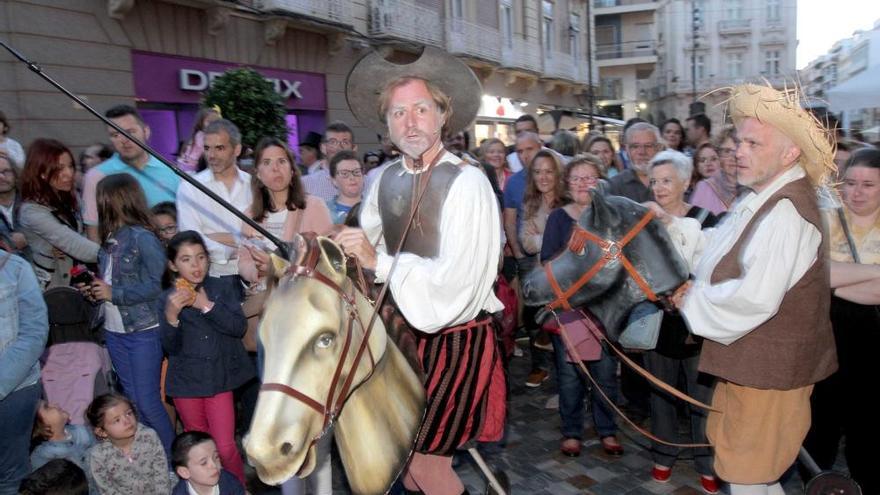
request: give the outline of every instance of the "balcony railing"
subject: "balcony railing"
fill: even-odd
[[[544,68],[543,72],[545,77],[563,79],[574,81],[578,79],[578,73],[571,55],[565,53],[553,51],[544,55]]]
[[[593,6],[596,8],[607,8],[633,5],[654,3],[658,0],[593,0]]]
[[[254,0],[254,7],[260,10],[270,12],[294,14],[304,16],[323,21],[327,21],[339,24],[352,25],[353,21],[349,2],[345,0]]]
[[[521,69],[536,72],[541,72],[542,68],[541,59],[541,48],[538,42],[525,40],[519,37],[514,37],[509,41],[502,41],[501,48],[501,66],[510,68]]]
[[[731,20],[723,20],[719,21],[718,28],[720,33],[727,33],[746,32],[750,30],[751,19],[733,19]]]
[[[446,46],[449,53],[472,56],[490,61],[501,62],[501,38],[500,33],[497,29],[459,19],[448,19],[446,23]]]
[[[597,44],[596,60],[607,60],[611,59],[656,56],[656,50],[654,40],[646,40],[644,41],[638,41],[607,44]]]
[[[442,26],[436,22],[425,22],[427,20],[440,18],[440,12],[403,0],[372,0],[370,6],[369,36],[382,38],[387,37],[414,41],[439,47],[443,41],[443,33]]]

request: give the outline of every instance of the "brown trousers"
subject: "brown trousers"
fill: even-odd
[[[769,390],[757,389],[718,380],[711,405],[722,413],[709,412],[707,423],[707,436],[715,451],[714,467],[717,475],[728,483],[745,484],[764,484],[775,483],[794,462],[811,423],[810,400],[813,385],[791,390]]]

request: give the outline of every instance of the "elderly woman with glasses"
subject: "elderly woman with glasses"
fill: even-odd
[[[644,360],[647,369],[658,378],[673,386],[678,386],[680,374],[685,377],[683,391],[701,402],[708,402],[711,394],[712,377],[698,373],[698,365],[702,339],[691,335],[679,312],[664,313],[656,349],[646,352]],[[711,212],[701,207],[688,204],[685,200],[684,195],[692,174],[693,165],[687,156],[677,151],[669,150],[658,153],[651,161],[650,184],[656,203],[670,216],[695,218],[705,228],[713,226],[717,220]],[[677,411],[678,405],[675,398],[655,388],[651,394],[651,428],[654,435],[664,440],[677,442],[678,424]],[[679,453],[677,448],[654,442],[652,446],[653,467],[652,476],[655,481],[665,482],[670,479],[672,467]],[[713,471],[711,453],[707,447],[693,450],[695,469],[699,473],[702,486],[707,493],[718,493],[718,484]],[[706,415],[702,411],[689,405],[688,409],[692,438],[695,443],[706,443],[705,428]]]
[[[694,161],[704,178],[697,183],[691,196],[690,200],[693,204],[707,209],[716,215],[720,215],[729,210],[737,196],[736,141],[735,130],[734,126],[726,126],[716,138],[714,145],[705,144],[699,147],[694,156]]]
[[[576,156],[568,165],[564,174],[568,204],[551,212],[546,224],[541,250],[541,262],[551,259],[564,249],[576,222],[591,203],[591,190],[600,186],[603,163],[599,157],[589,154]],[[584,404],[587,382],[575,364],[568,362],[564,343],[558,335],[552,336],[558,378],[559,406],[563,439],[559,448],[565,456],[580,456],[584,425],[585,408]],[[591,393],[591,408],[595,428],[605,454],[616,456],[623,455],[623,448],[616,438],[617,428],[612,409],[594,388]],[[601,359],[587,363],[589,369],[603,391],[611,400],[617,402],[618,386],[616,374],[617,360],[603,347]]]

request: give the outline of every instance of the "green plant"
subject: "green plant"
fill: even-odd
[[[285,118],[286,112],[281,96],[275,91],[273,85],[257,72],[248,68],[229,69],[214,81],[203,97],[203,104],[208,107],[217,106],[221,109],[222,116],[238,126],[242,134],[242,143],[244,147],[254,148],[259,140],[264,137],[276,137],[286,142],[288,131]]]

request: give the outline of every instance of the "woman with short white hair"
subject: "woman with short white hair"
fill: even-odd
[[[707,402],[711,397],[712,377],[698,373],[698,365],[702,339],[691,334],[678,311],[664,314],[657,344],[654,350],[647,351],[644,358],[646,367],[651,373],[668,384],[677,387],[680,372],[685,378],[683,392],[703,402]],[[709,210],[688,204],[684,197],[692,175],[693,165],[690,158],[678,151],[668,150],[659,153],[652,159],[650,167],[650,186],[656,202],[668,214],[679,217],[695,218],[706,228],[714,225],[717,219]],[[654,435],[666,441],[678,442],[677,400],[665,393],[653,388],[651,395],[651,428]],[[652,478],[660,483],[668,481],[679,452],[678,448],[654,442],[652,446],[652,456],[654,463]],[[718,484],[713,472],[711,452],[706,447],[693,450],[695,470],[699,473],[702,487],[708,493],[718,493]],[[706,415],[692,406],[688,406],[693,443],[706,443],[705,427]]]

